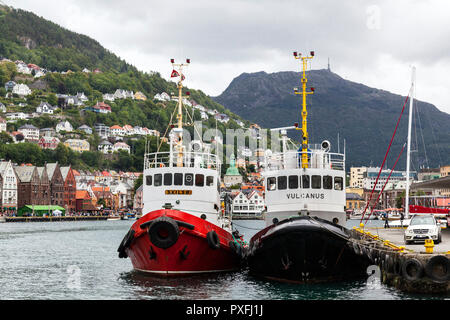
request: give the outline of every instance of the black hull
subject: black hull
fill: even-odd
[[[368,277],[366,271],[371,262],[364,256],[356,255],[350,243],[350,231],[345,228],[315,217],[307,216],[287,219],[263,229],[251,239],[246,256],[250,274],[274,280],[301,283],[311,283],[335,281]]]

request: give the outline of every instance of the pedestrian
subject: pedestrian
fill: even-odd
[[[404,213],[402,212],[400,212],[400,217],[401,225],[402,229],[403,227]]]
[[[389,228],[388,217],[388,212],[385,212],[384,215],[385,219],[385,223],[384,228]]]

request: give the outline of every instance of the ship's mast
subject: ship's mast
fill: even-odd
[[[295,59],[301,59],[302,63],[302,77],[301,81],[302,85],[302,91],[298,93],[298,88],[294,88],[295,94],[301,94],[303,99],[302,100],[302,114],[301,112],[302,120],[302,128],[296,128],[296,130],[302,130],[302,155],[301,162],[302,168],[308,168],[308,155],[307,153],[309,140],[308,142],[307,121],[307,114],[308,116],[306,105],[306,95],[315,93],[312,87],[310,93],[306,91],[307,80],[306,75],[307,64],[308,60],[313,59],[314,55],[314,51],[310,51],[310,56],[304,56],[300,53],[294,52],[293,54]]]
[[[185,96],[182,95],[183,83],[182,83],[185,78],[183,74],[183,67],[187,67],[190,63],[190,59],[186,59],[186,63],[176,64],[174,59],[171,59],[171,62],[174,69],[171,77],[177,76],[181,77],[177,84],[178,91],[177,114],[177,128],[175,131],[178,136],[176,148],[177,152],[177,167],[183,167],[183,139],[182,141],[183,135],[183,117],[182,113],[183,107],[183,98],[189,98],[189,93]]]
[[[410,178],[410,156],[411,132],[412,118],[413,104],[415,92],[415,68],[413,65],[412,69],[411,88],[411,95],[409,113],[408,127],[407,150],[406,174],[406,179],[405,202],[405,217],[408,218],[409,216],[409,200]]]

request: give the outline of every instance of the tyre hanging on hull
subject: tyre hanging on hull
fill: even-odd
[[[219,238],[217,234],[214,230],[210,231],[206,234],[206,239],[210,248],[215,250],[220,248],[220,242]]]
[[[177,241],[180,233],[178,225],[173,219],[165,216],[163,216],[154,220],[150,225],[148,229],[148,235],[151,242],[157,247],[162,249],[166,249],[174,245]]]

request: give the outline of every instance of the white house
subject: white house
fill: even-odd
[[[105,154],[112,153],[113,151],[113,146],[109,141],[105,140],[98,145],[98,151],[100,151]]]
[[[240,191],[239,193],[235,194],[233,199],[232,206],[233,215],[260,216],[263,210],[264,210],[265,204],[264,198],[260,192],[256,190],[252,190],[247,193]]]
[[[17,63],[16,66],[17,72],[20,73],[26,74],[30,74],[32,73],[32,69],[28,67],[25,63]]]
[[[39,129],[36,127],[30,124],[26,124],[18,128],[18,131],[22,133],[26,141],[38,141],[39,139]]]
[[[41,114],[54,114],[54,110],[55,112],[57,108],[56,106],[51,106],[49,103],[45,102],[41,102],[39,106],[36,109],[36,113]]]
[[[2,103],[0,101],[0,112],[2,113],[6,113],[6,106]]]
[[[59,122],[56,126],[56,132],[58,132],[59,134],[60,131],[71,132],[73,131],[73,128],[71,124],[67,120],[65,121]]]
[[[13,209],[17,209],[17,189],[18,191],[17,178],[14,169],[10,161],[2,161],[0,164],[0,200],[1,208]]]
[[[8,113],[6,114],[6,118],[9,120],[25,120],[29,118],[29,115],[22,112],[17,112],[15,113]]]
[[[85,92],[78,93],[78,91],[76,96],[78,99],[79,100],[83,102],[87,102],[89,100],[85,94],[83,93]]]
[[[107,94],[103,94],[103,100],[108,101],[114,102],[115,99],[114,94],[106,93]]]
[[[31,94],[31,89],[25,84],[16,84],[13,89],[12,92],[14,94],[16,94],[23,97],[23,96],[27,96],[27,95]]]
[[[121,150],[128,151],[126,152],[130,153],[130,146],[127,144],[123,142],[118,142],[114,144],[112,148],[113,152],[117,152]]]
[[[170,101],[171,99],[169,95],[165,92],[164,92],[160,94],[156,94],[154,97],[155,100],[162,101]]]
[[[121,89],[117,89],[114,94],[114,98],[117,99],[124,99],[129,98],[134,99],[134,95],[133,91],[129,91]]]
[[[35,72],[34,78],[37,78],[45,76],[45,73],[41,70],[39,70]]]
[[[121,126],[117,125],[115,125],[110,127],[110,132],[112,136],[117,137],[123,137],[125,134],[124,130]]]

